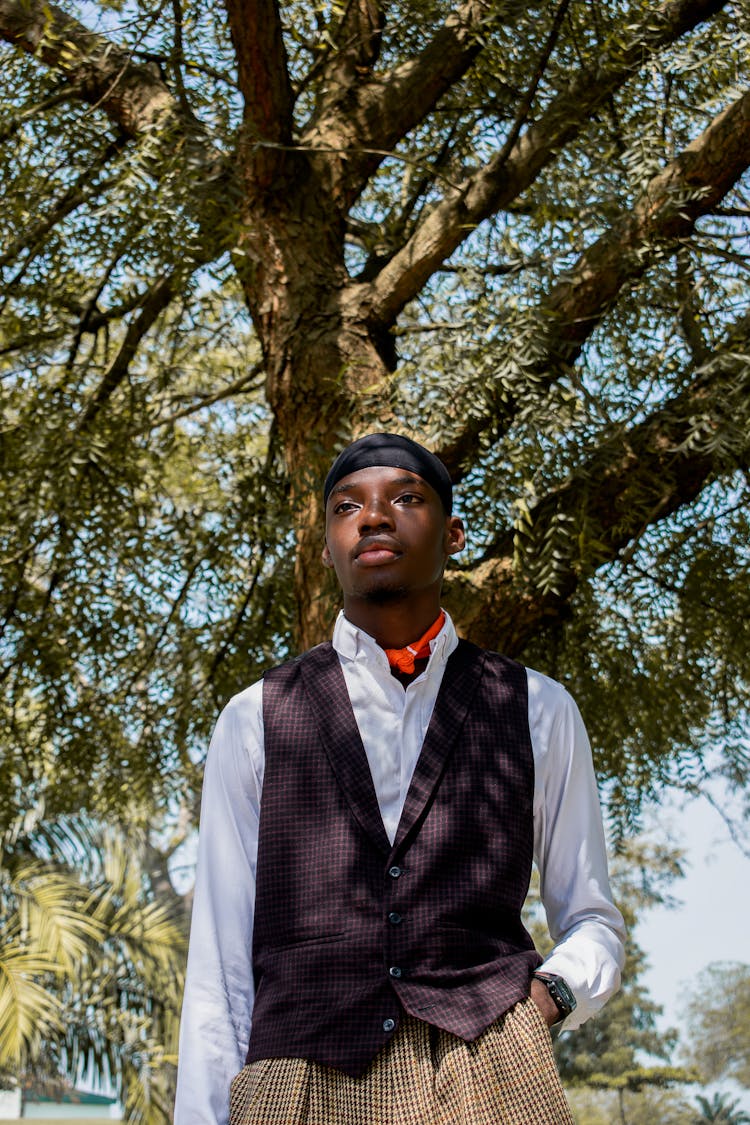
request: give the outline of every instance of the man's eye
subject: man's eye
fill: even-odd
[[[356,505],[350,501],[343,501],[335,506],[334,511],[337,514],[345,514],[350,511],[355,509]]]
[[[420,494],[405,493],[400,495],[397,499],[397,502],[409,504],[415,503],[419,503],[423,500]]]

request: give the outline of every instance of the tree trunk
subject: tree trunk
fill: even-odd
[[[290,499],[296,542],[295,589],[298,646],[303,650],[327,638],[338,602],[333,580],[320,561],[325,534],[321,484],[336,452],[350,437],[368,428],[363,402],[363,389],[383,381],[389,367],[360,307],[354,307],[347,290],[349,279],[344,263],[344,222],[332,211],[317,174],[303,154],[288,155],[283,189],[276,182],[272,198],[258,196],[255,182],[250,183],[243,226],[239,272],[249,308],[260,338],[267,372],[267,394],[282,445],[290,482]]]

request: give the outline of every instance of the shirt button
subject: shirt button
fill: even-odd
[[[383,1022],[383,1030],[386,1032],[392,1032],[395,1028],[396,1024],[394,1019],[390,1018],[386,1018]]]
[[[402,916],[397,912],[391,912],[388,916],[388,921],[393,925],[399,925],[402,921]]]
[[[394,978],[400,978],[402,975],[402,969],[397,966],[391,966],[389,970],[390,976]]]
[[[391,877],[395,879],[400,877],[403,873],[403,869],[398,866],[393,866],[389,868],[388,873]]]

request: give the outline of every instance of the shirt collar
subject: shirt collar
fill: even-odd
[[[341,658],[345,660],[374,662],[390,672],[387,656],[371,635],[351,623],[345,616],[342,609],[337,617],[332,638],[333,647]],[[446,611],[444,624],[437,636],[430,643],[431,655],[424,673],[426,675],[443,668],[448,658],[458,644],[458,637],[451,618]]]

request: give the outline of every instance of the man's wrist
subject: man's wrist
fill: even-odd
[[[532,1000],[540,1011],[547,1025],[551,1027],[559,1018],[559,1012],[546,987],[539,979],[532,978],[530,989],[530,995]]]
[[[536,972],[533,976],[532,984],[537,981],[537,988],[531,995],[541,995],[541,991],[546,992],[548,1001],[542,1009],[550,1025],[561,1022],[576,1008],[577,1002],[573,993],[566,981],[561,976],[550,973]],[[554,1014],[550,1010],[554,1008]]]

